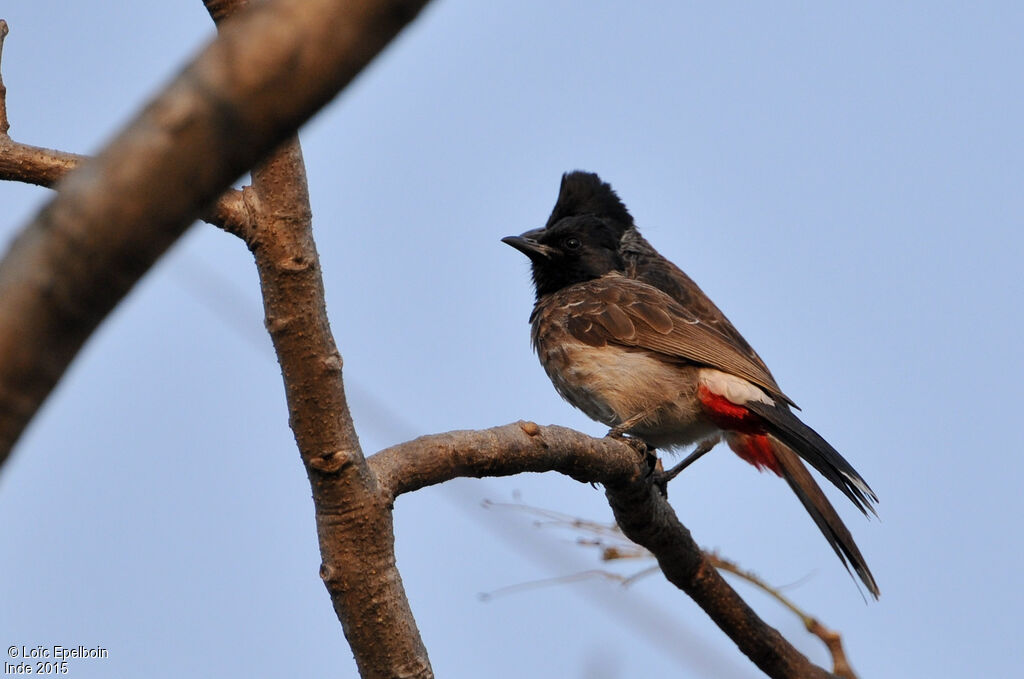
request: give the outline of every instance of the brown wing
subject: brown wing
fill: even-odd
[[[612,273],[597,279],[569,287],[545,300],[540,306],[557,305],[564,308],[567,315],[566,328],[576,339],[594,346],[613,344],[639,348],[715,368],[744,378],[763,388],[771,395],[791,404],[760,360],[752,360],[745,349],[685,308],[664,292],[643,282]]]
[[[770,376],[770,372],[762,359],[735,328],[728,319],[689,276],[670,261],[662,256],[634,228],[626,231],[622,238],[621,249],[625,263],[625,273],[628,277],[642,281],[666,293],[702,323],[706,324],[709,332],[716,333],[724,340],[731,343],[753,363],[759,366]]]

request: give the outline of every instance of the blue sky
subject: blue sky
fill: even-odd
[[[343,356],[357,427],[367,452],[424,433],[497,425],[521,418],[604,432],[557,397],[529,349],[527,318],[532,301],[526,260],[498,239],[544,224],[563,170],[596,170],[620,192],[647,238],[697,280],[761,354],[809,423],[842,451],[879,493],[881,520],[869,522],[834,497],[879,581],[883,599],[868,606],[784,484],[717,450],[672,483],[672,502],[699,542],[752,568],[844,635],[851,661],[863,676],[1011,676],[1024,660],[1018,643],[1024,462],[1020,409],[1024,121],[1024,11],[1019,4],[890,3],[701,7],[686,3],[484,3],[439,1],[302,133],[331,319]],[[73,664],[73,676],[355,676],[354,664],[321,583],[308,484],[291,439],[278,370],[263,329],[255,270],[241,242],[200,223],[147,277],[93,337],[0,474],[0,642],[105,646],[111,658]],[[568,533],[535,526],[523,512],[480,508],[481,500],[521,501],[597,521],[611,520],[602,492],[551,474],[459,482],[401,497],[395,509],[399,566],[437,675],[455,677],[760,676],[690,601],[654,576],[626,589],[598,580],[528,590],[481,603],[476,595],[501,587],[601,567]],[[201,3],[137,3],[118,8],[41,0],[2,8],[11,27],[2,62],[14,139],[77,152],[93,152],[213,34]],[[0,236],[8,240],[50,195],[35,187],[0,183]],[[796,620],[754,591],[743,589],[761,614],[819,663],[827,656]]]

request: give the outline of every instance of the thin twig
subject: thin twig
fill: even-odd
[[[7,91],[2,78],[2,72],[0,72],[0,136],[7,137],[10,126],[7,113],[6,100],[6,93]],[[4,20],[0,18],[0,63],[2,63],[2,55],[5,39],[9,32],[8,23]]]
[[[578,538],[577,544],[601,549],[601,560],[612,561],[641,558],[648,559],[653,557],[649,551],[629,541],[616,525],[588,520],[547,509],[530,506],[523,503],[498,503],[486,501],[484,506],[510,509],[541,517],[546,521],[534,524],[540,527],[557,526],[590,534],[593,538]],[[712,565],[719,570],[730,573],[746,581],[769,595],[799,618],[809,632],[819,638],[830,652],[833,663],[833,674],[844,679],[857,679],[848,660],[839,633],[826,627],[818,620],[799,607],[777,587],[771,585],[754,573],[710,550],[704,550],[704,554]],[[658,567],[650,567],[628,576],[624,576],[606,571],[595,570],[549,579],[514,585],[496,590],[493,595],[509,593],[530,588],[564,583],[598,576],[619,582],[626,587],[657,571]]]
[[[769,584],[753,572],[742,568],[732,561],[722,557],[715,552],[706,552],[709,559],[718,569],[732,574],[745,580],[769,595],[799,618],[810,633],[818,637],[830,652],[833,662],[833,674],[844,679],[858,679],[848,660],[839,633],[826,627],[816,618],[807,613],[781,592],[779,588]]]

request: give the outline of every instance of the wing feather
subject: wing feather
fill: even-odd
[[[659,289],[637,280],[613,273],[569,287],[545,300],[540,305],[564,305],[568,315],[566,327],[573,336],[589,345],[600,346],[610,343],[633,347],[708,366],[746,379],[762,388],[770,395],[793,405],[792,401],[782,391],[761,361],[752,360],[749,354],[715,328],[700,319]]]

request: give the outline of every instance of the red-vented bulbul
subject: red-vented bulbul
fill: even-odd
[[[563,175],[559,197],[545,227],[501,239],[530,258],[537,299],[531,317],[533,346],[558,393],[588,416],[613,428],[611,434],[627,433],[656,448],[674,448],[700,442],[696,456],[710,449],[721,435],[741,458],[761,469],[769,469],[785,479],[846,567],[852,567],[874,598],[879,596],[878,586],[850,533],[800,459],[807,461],[866,514],[878,499],[865,481],[833,447],[792,413],[793,401],[781,391],[766,365],[717,307],[685,273],[661,255],[639,234],[628,210],[610,186],[593,173],[573,172]]]

